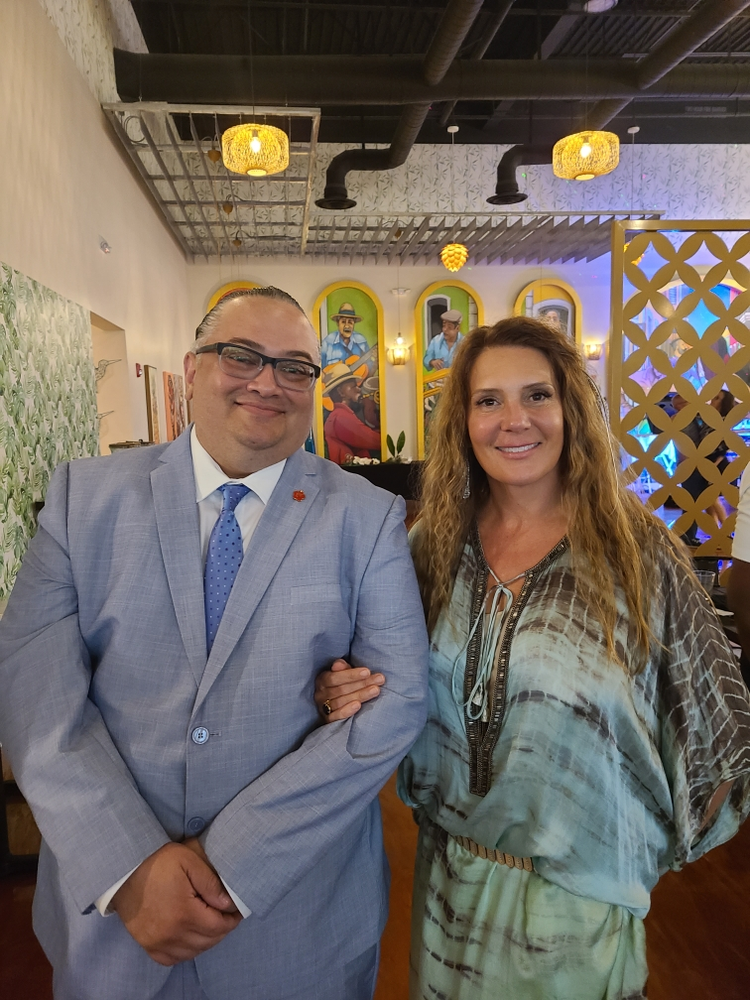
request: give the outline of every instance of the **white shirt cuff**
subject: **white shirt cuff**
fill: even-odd
[[[110,902],[118,890],[137,869],[140,866],[136,866],[98,898],[94,903],[99,913],[103,916],[110,916],[113,912],[108,909]]]
[[[222,879],[221,882],[237,908],[243,919],[251,915],[251,911],[244,903]]]
[[[110,902],[118,890],[137,869],[140,866],[136,866],[98,898],[94,903],[99,913],[104,917],[112,915],[112,911],[108,909]],[[221,880],[224,887],[243,918],[247,918],[252,912],[232,890],[228,885]]]

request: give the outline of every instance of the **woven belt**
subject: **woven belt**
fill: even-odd
[[[531,857],[517,857],[498,850],[490,849],[478,844],[468,837],[451,835],[456,842],[475,856],[502,864],[510,868],[515,868],[519,870],[533,871],[533,862]]]

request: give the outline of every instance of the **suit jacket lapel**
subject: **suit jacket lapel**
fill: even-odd
[[[232,589],[201,681],[195,704],[198,708],[236,645],[277,572],[305,518],[319,489],[315,481],[315,470],[303,451],[298,451],[290,457],[256,528]],[[302,492],[304,499],[294,500],[294,492]]]
[[[201,562],[199,521],[194,474],[187,430],[163,453],[160,466],[151,472],[151,479],[158,534],[171,595],[180,632],[191,669],[199,685],[206,663],[206,640],[202,566]]]

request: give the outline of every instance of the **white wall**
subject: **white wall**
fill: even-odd
[[[179,371],[184,350],[190,340],[185,259],[142,186],[83,76],[79,72],[50,20],[36,0],[3,0],[0,36],[0,115],[4,149],[0,161],[0,259],[126,331],[133,436],[147,438],[144,380],[135,378],[135,362],[154,365],[161,370]],[[100,235],[113,247],[106,257],[99,249]]]
[[[397,267],[393,265],[316,266],[303,263],[258,261],[241,264],[195,264],[188,268],[190,320],[195,327],[205,313],[208,301],[215,290],[230,281],[245,280],[277,285],[292,294],[310,315],[317,297],[328,284],[348,279],[367,285],[379,298],[383,307],[386,347],[393,345],[398,332],[398,300],[390,290],[404,286],[410,290],[401,300],[401,332],[408,345],[414,345],[414,308],[421,292],[434,281],[450,281],[450,274],[441,266]],[[486,322],[492,322],[512,314],[516,297],[526,284],[539,278],[559,278],[572,285],[582,300],[582,341],[607,341],[610,322],[609,308],[610,259],[607,255],[589,264],[550,266],[492,266],[465,267],[454,276],[474,288],[483,304]],[[416,390],[416,365],[413,356],[406,366],[396,368],[387,364],[385,403],[385,423],[387,431],[395,438],[402,429],[407,433],[404,455],[417,457],[416,426],[417,399]],[[593,366],[600,384],[604,389],[604,359]]]

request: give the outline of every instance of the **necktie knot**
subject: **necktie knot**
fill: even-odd
[[[239,503],[250,491],[248,487],[242,484],[226,483],[218,488],[222,495],[222,513],[228,512],[233,512]]]

